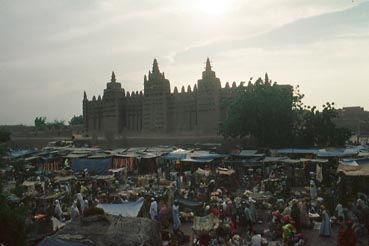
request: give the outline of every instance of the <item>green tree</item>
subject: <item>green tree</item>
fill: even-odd
[[[10,132],[7,131],[3,129],[0,129],[0,144],[3,143],[4,143],[10,140],[10,136],[11,136]]]
[[[220,125],[220,133],[225,137],[243,137],[248,136],[256,139],[259,147],[279,147],[296,146],[301,147],[324,146],[337,146],[342,145],[351,137],[351,132],[345,128],[337,128],[332,120],[338,116],[334,107],[334,103],[326,103],[323,107],[322,111],[317,110],[316,107],[305,106],[302,102],[304,96],[300,91],[298,85],[294,90],[291,86],[279,85],[276,83],[271,84],[267,76],[264,81],[260,77],[253,85],[250,81],[247,86],[243,85],[237,88],[237,95],[234,101],[226,101],[224,106],[229,108],[227,116]]]
[[[46,117],[42,116],[40,117],[36,117],[34,121],[34,124],[36,128],[41,130],[46,128]]]
[[[340,146],[345,144],[352,134],[350,130],[346,128],[338,128],[333,121],[337,116],[337,112],[334,107],[334,103],[325,103],[321,111],[317,110],[316,107],[309,108],[308,106],[305,110],[300,111],[301,119],[303,119],[299,123],[299,127],[296,132],[297,145],[305,147],[310,146]]]
[[[293,110],[295,103],[295,98],[292,86],[282,86],[275,83],[271,84],[267,76],[264,82],[260,77],[253,85],[250,81],[247,86],[241,85],[238,89],[236,98],[228,105],[229,109],[228,117],[224,120],[220,126],[220,133],[226,137],[241,137],[250,136],[255,138],[259,146],[266,147],[275,147],[284,146],[293,139],[292,131],[295,116]]]
[[[83,118],[83,116],[82,115],[76,116],[74,115],[69,122],[69,125],[82,125],[84,123]]]
[[[8,205],[6,197],[2,194],[0,194],[0,221],[1,219],[0,228],[0,238],[1,242],[5,245],[25,245],[25,224],[24,226],[26,212],[25,208],[12,207]]]
[[[26,208],[20,208],[14,207],[9,205],[6,197],[3,192],[3,183],[4,181],[0,175],[0,222],[1,220],[0,227],[0,242],[6,245],[25,245],[25,225],[24,225],[26,213]],[[5,148],[4,144],[10,139],[10,134],[5,131],[0,129],[0,142],[1,156],[3,156],[5,152]],[[3,163],[0,164],[3,165]]]
[[[52,128],[57,129],[59,130],[64,128],[65,126],[65,121],[63,120],[58,120],[56,119],[52,122],[50,122],[46,123],[47,127],[50,129]]]

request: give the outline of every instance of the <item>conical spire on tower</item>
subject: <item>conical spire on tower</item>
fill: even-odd
[[[153,64],[152,72],[154,73],[155,72],[159,72],[158,62],[157,61],[155,57]]]
[[[111,80],[111,82],[115,83],[116,81],[116,79],[114,71],[112,71]]]
[[[206,65],[206,69],[204,70],[208,71],[211,71],[211,66],[209,58],[207,58]]]
[[[265,84],[270,83],[269,78],[267,73],[265,73],[265,77],[264,82]]]
[[[84,93],[83,99],[86,100],[87,100],[87,95],[85,90]]]
[[[207,58],[206,63],[205,71],[202,72],[202,78],[214,78],[216,77],[215,73],[212,69],[211,62],[210,64],[210,60],[211,59]]]

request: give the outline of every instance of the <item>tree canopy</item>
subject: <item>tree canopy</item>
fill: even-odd
[[[300,116],[300,121],[296,129],[296,137],[300,146],[315,146],[313,145],[322,146],[337,146],[344,145],[346,140],[349,139],[352,134],[349,129],[345,128],[338,128],[332,120],[337,117],[337,112],[334,107],[334,103],[327,103],[322,106],[324,108],[320,111],[315,108],[317,107],[307,108],[299,112]]]
[[[298,87],[294,88],[288,85],[279,85],[270,81],[267,75],[263,81],[260,77],[253,85],[250,81],[247,85],[240,85],[237,89],[237,94],[235,100],[225,102],[228,109],[227,116],[220,125],[220,133],[225,137],[243,137],[247,136],[255,138],[259,147],[280,147],[295,146],[302,147],[342,145],[352,134],[345,128],[337,128],[334,123],[333,120],[337,115],[332,103],[325,104],[321,112],[314,107],[312,108],[305,106],[302,102],[304,95],[301,94]]]
[[[293,113],[292,109],[293,103],[293,98],[292,87],[288,86],[280,86],[276,84],[270,84],[268,80],[266,82],[259,78],[253,85],[250,81],[247,86],[238,86],[236,99],[231,102],[227,119],[221,124],[220,132],[225,136],[238,137],[250,136],[255,137],[259,145],[272,147],[285,144],[291,139],[291,130],[293,122]]]
[[[69,125],[82,125],[83,123],[83,117],[82,115],[76,116],[74,115],[69,122]]]
[[[47,121],[46,117],[42,116],[35,118],[34,122],[36,129],[41,130],[50,129],[54,128],[55,129],[61,129],[65,127],[65,121],[63,120],[58,120],[56,119],[52,122],[47,122]]]
[[[10,132],[6,131],[7,130],[0,129],[0,144],[3,143],[4,143],[10,140],[10,136],[11,136]]]
[[[36,117],[34,121],[34,124],[37,129],[45,129],[46,127],[46,117],[42,116],[38,117]]]
[[[25,221],[26,211],[24,207],[20,208],[12,206],[8,204],[7,198],[3,192],[3,178],[0,176],[0,229],[0,242],[6,245],[24,245],[25,239],[25,227],[24,223]],[[6,151],[4,144],[10,140],[10,133],[0,128],[0,154],[3,155]],[[4,165],[1,162],[0,165]]]

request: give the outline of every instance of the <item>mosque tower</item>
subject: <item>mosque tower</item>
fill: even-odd
[[[144,84],[144,91],[143,114],[143,132],[162,133],[166,133],[168,130],[168,108],[170,93],[170,84],[168,79],[166,79],[164,73],[160,73],[158,63],[156,59],[154,59],[152,70],[153,71],[149,71],[148,78],[145,77]]]
[[[207,135],[208,134],[210,135],[215,133],[218,131],[220,120],[220,96],[221,86],[220,79],[216,77],[215,73],[212,69],[209,58],[207,58],[206,64],[205,71],[202,72],[202,77],[197,83],[198,87],[197,94],[197,129],[199,134]]]

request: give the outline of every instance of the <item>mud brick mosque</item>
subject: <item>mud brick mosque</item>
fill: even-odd
[[[156,59],[154,59],[152,70],[148,74],[144,76],[144,91],[128,93],[121,87],[121,83],[117,82],[114,72],[112,73],[110,82],[108,82],[102,96],[94,96],[89,101],[84,91],[83,106],[83,110],[84,126],[87,133],[91,136],[121,136],[125,134],[151,134],[205,136],[213,136],[218,134],[218,128],[222,118],[227,116],[227,107],[224,106],[224,102],[231,100],[235,97],[237,87],[234,81],[231,87],[228,82],[222,89],[220,80],[212,69],[209,58],[207,58],[205,70],[202,73],[202,78],[198,80],[194,87],[188,86],[186,91],[183,85],[180,91],[176,87],[171,92],[170,82],[160,70]],[[269,80],[267,74],[265,79]]]

